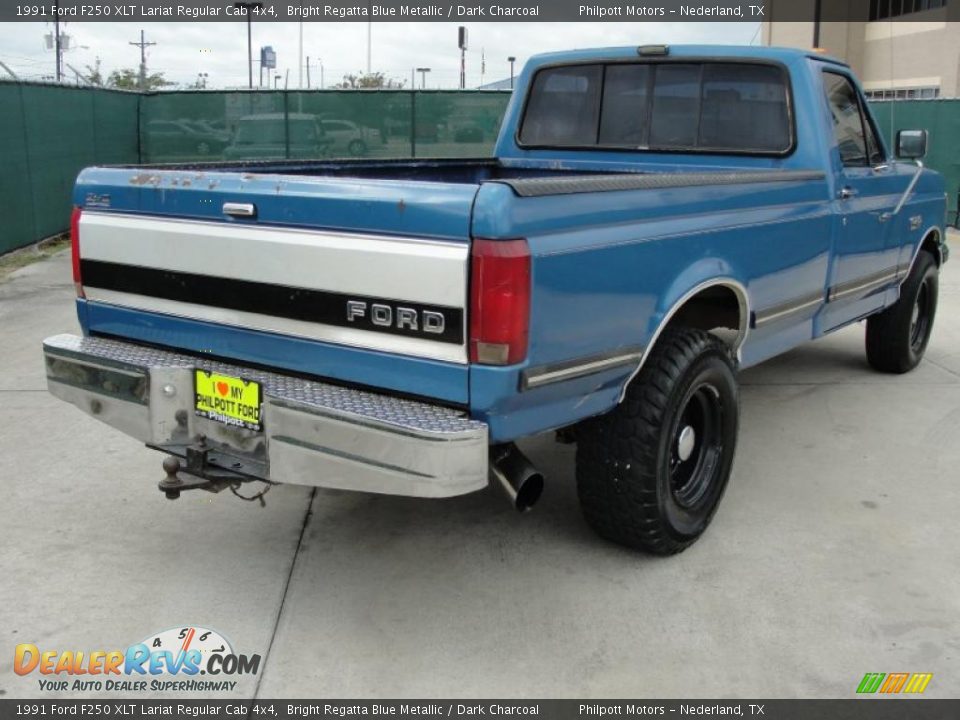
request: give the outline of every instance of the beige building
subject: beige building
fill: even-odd
[[[810,48],[817,47],[848,62],[860,79],[868,96],[875,98],[960,98],[960,0],[820,0],[819,42],[815,43],[817,25],[813,22],[797,22],[797,15],[814,17],[816,0],[773,0],[768,6],[769,21],[764,22],[762,30],[763,43],[770,45]],[[777,14],[790,18],[786,21],[777,20]]]

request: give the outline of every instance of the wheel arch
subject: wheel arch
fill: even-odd
[[[900,278],[898,286],[902,286],[910,276],[916,263],[921,251],[925,251],[930,252],[933,257],[938,269],[941,268],[945,260],[942,245],[942,232],[939,226],[934,225],[926,229],[923,234],[921,241],[915,246],[909,263],[906,267],[906,270]]]
[[[737,332],[733,338],[722,337],[729,346],[735,357],[739,362],[741,350],[749,332],[750,320],[750,304],[747,288],[742,282],[730,276],[722,276],[703,280],[681,294],[665,311],[645,346],[639,361],[621,387],[618,403],[622,403],[628,387],[641,370],[664,330],[673,324],[681,324],[709,331],[721,327]]]
[[[916,258],[920,251],[925,250],[929,252],[933,255],[938,267],[942,267],[943,261],[942,238],[942,233],[939,227],[935,226],[930,228],[925,232],[921,241],[911,260],[911,271]]]

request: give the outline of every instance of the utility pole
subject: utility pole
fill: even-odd
[[[62,54],[61,39],[59,25],[59,0],[56,0],[54,4],[54,37],[55,59],[56,70],[55,73],[56,82],[60,84],[62,77]]]
[[[141,92],[146,90],[146,58],[145,51],[147,47],[156,45],[156,42],[145,42],[145,32],[141,29],[140,38],[140,42],[129,42],[130,45],[139,47],[141,52],[141,57],[138,86]],[[58,80],[59,78],[59,64],[58,62]]]
[[[367,64],[366,71],[367,75],[371,75],[372,69],[372,21],[368,20],[367,27]],[[372,16],[372,0],[368,0],[367,4],[368,14],[368,18]]]
[[[310,57],[306,55],[306,73],[307,87],[308,91],[311,87],[310,68]]]
[[[252,78],[252,11],[255,9],[263,9],[263,3],[258,1],[250,2],[239,1],[234,3],[233,7],[237,9],[246,9],[248,36],[248,88],[253,89]]]
[[[303,50],[303,22],[299,21],[299,35],[298,58],[298,89],[302,89],[303,85],[303,63],[304,59]]]
[[[507,59],[510,64],[510,89],[512,90],[514,87],[514,64],[516,60],[516,56],[509,56]]]
[[[426,73],[430,72],[432,68],[426,67],[419,67],[415,70],[421,74],[421,90],[425,89],[425,79]]]

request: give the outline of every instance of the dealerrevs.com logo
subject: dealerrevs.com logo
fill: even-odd
[[[216,631],[200,627],[184,627],[170,629],[153,635],[124,649],[102,650],[45,650],[31,643],[16,645],[13,670],[20,676],[38,676],[39,690],[54,692],[84,691],[131,692],[148,692],[233,691],[237,684],[235,677],[258,674],[262,656],[237,654],[227,639]]]

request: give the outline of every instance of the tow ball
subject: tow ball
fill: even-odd
[[[218,492],[228,486],[228,480],[216,480],[187,474],[185,478],[179,474],[183,468],[179,457],[169,456],[162,461],[162,467],[166,475],[158,484],[159,489],[164,492],[167,499],[174,500],[178,499],[182,491],[197,489],[202,489],[212,492]]]
[[[241,471],[247,469],[241,461],[231,463],[232,468],[222,467],[223,458],[213,452],[206,442],[206,438],[200,436],[199,441],[191,445],[165,446],[150,446],[171,453],[161,462],[165,476],[158,484],[159,490],[163,492],[167,499],[174,500],[178,499],[183,491],[198,489],[216,493],[228,488],[236,497],[248,501],[258,500],[263,507],[265,504],[263,497],[273,484],[258,477],[245,474]],[[251,496],[241,495],[237,490],[242,484],[255,481],[266,482],[264,489]]]

